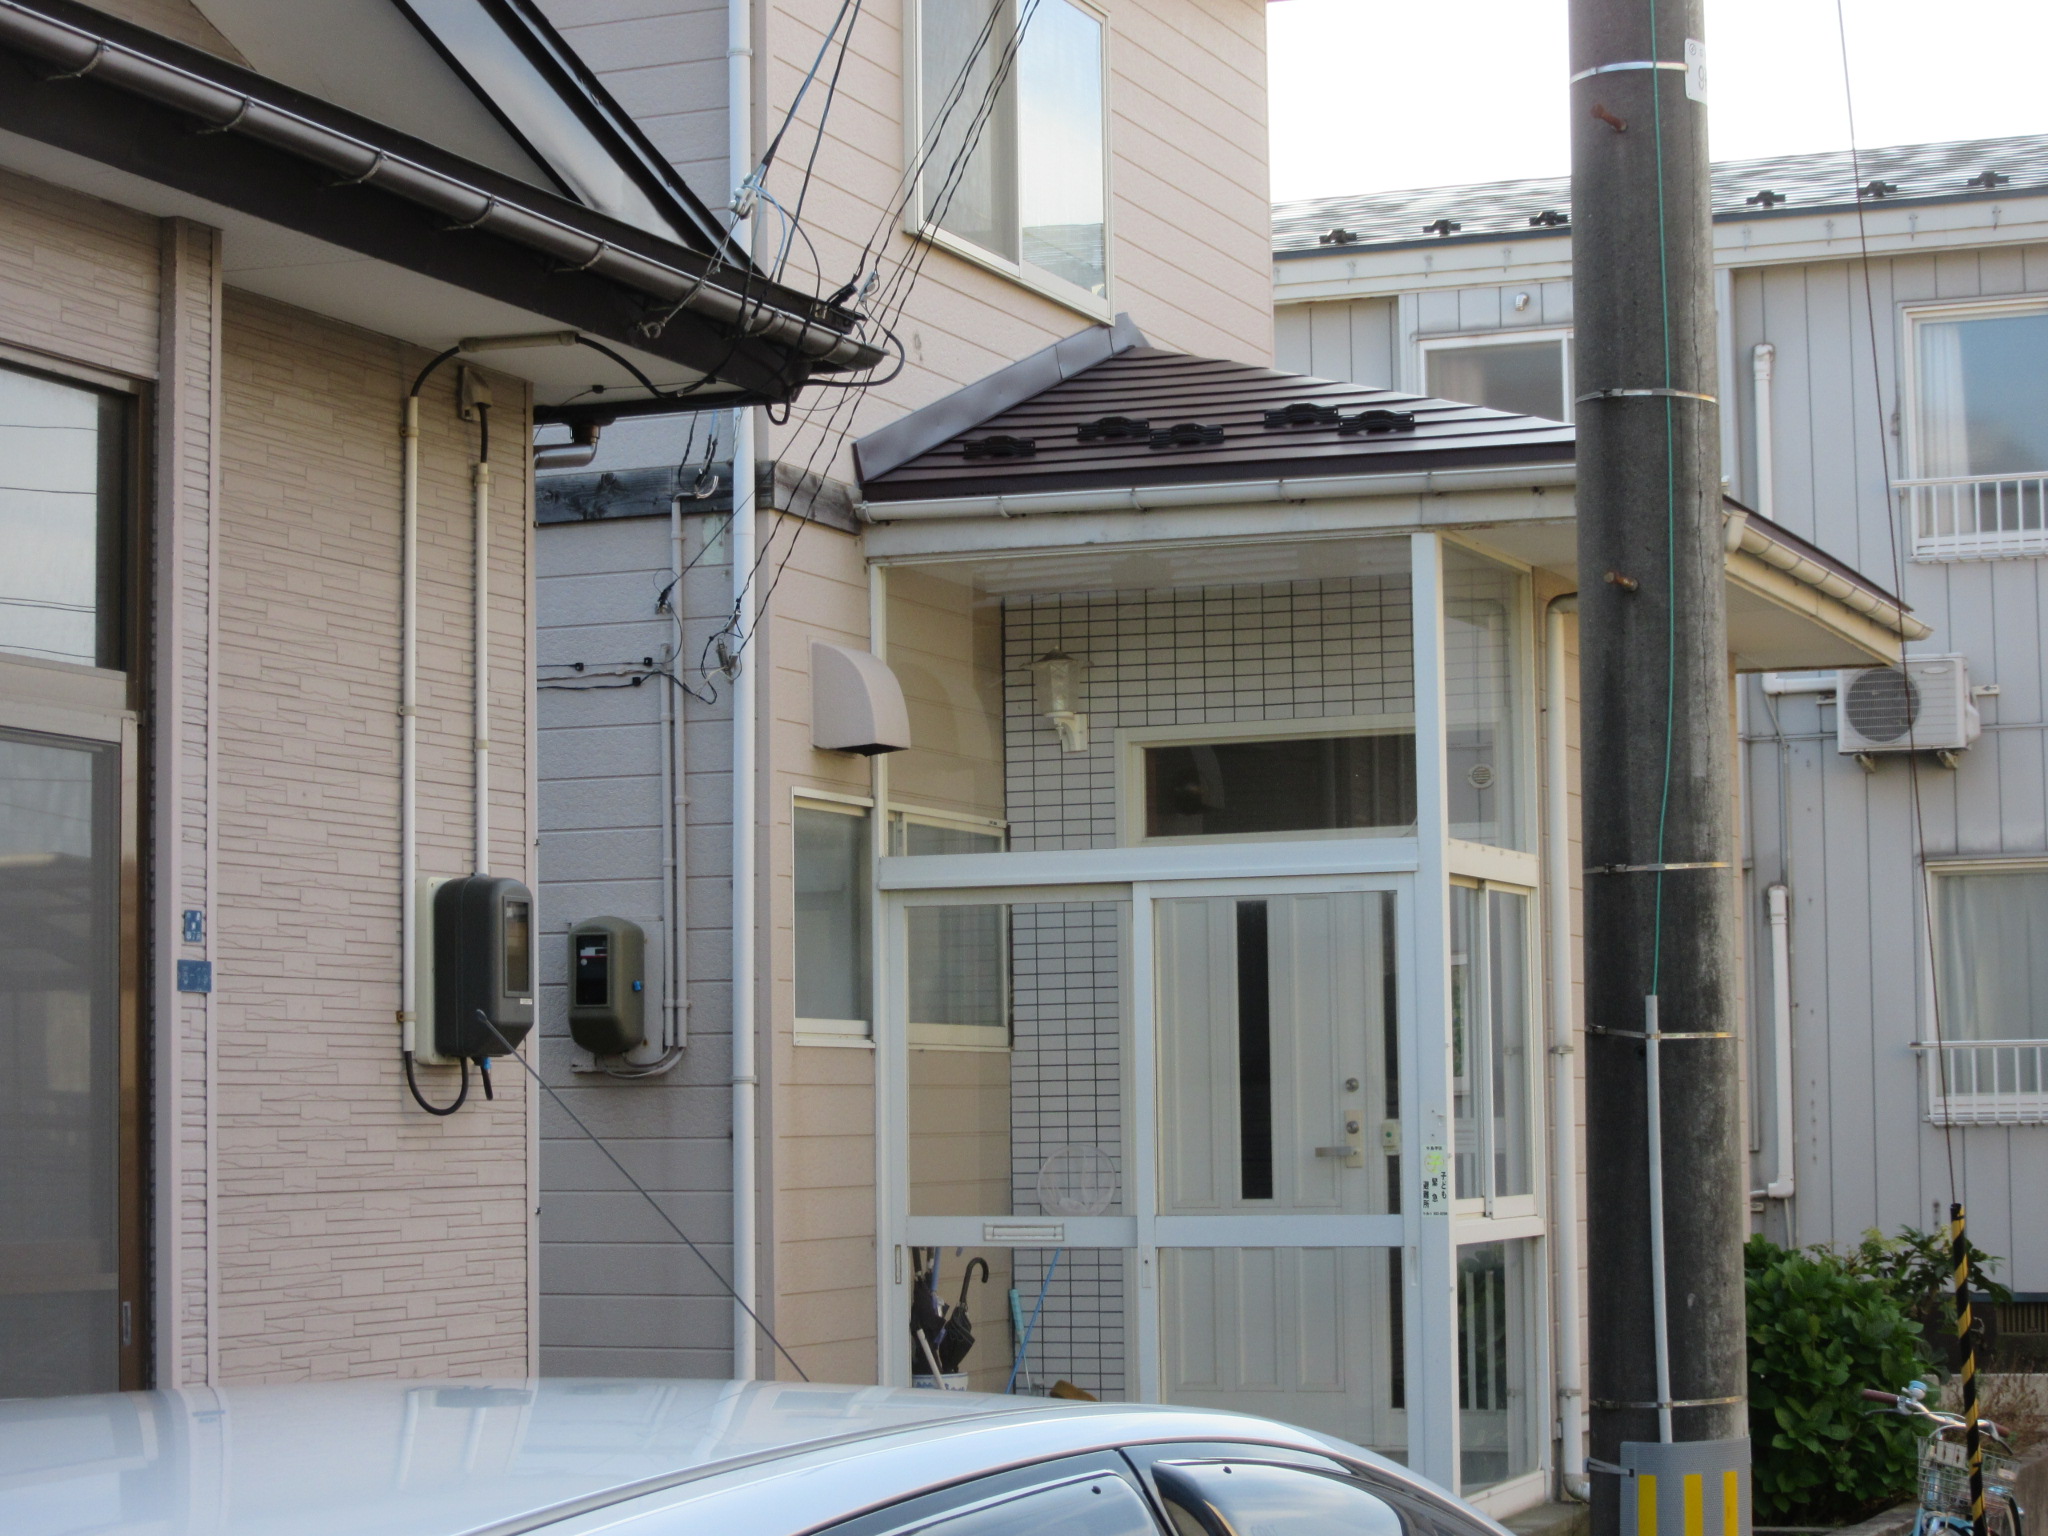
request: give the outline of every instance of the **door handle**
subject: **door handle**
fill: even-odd
[[[1319,1158],[1333,1158],[1348,1159],[1354,1155],[1355,1150],[1349,1143],[1332,1146],[1319,1146],[1314,1149],[1315,1155]]]

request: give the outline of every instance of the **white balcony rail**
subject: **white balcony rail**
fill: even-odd
[[[2048,1124],[2048,1039],[1920,1042],[1913,1047],[1921,1055],[1929,1120],[1936,1125],[1997,1125]]]
[[[2001,558],[2048,553],[2048,471],[2028,475],[2000,477],[1955,476],[1895,481],[1911,534],[1913,558],[1925,561]]]

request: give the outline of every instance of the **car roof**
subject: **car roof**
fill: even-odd
[[[534,1530],[621,1506],[732,1505],[737,1490],[779,1482],[776,1508],[793,1516],[800,1504],[828,1519],[887,1498],[1006,1465],[1134,1442],[1211,1439],[1330,1450],[1338,1443],[1288,1426],[1217,1410],[1059,1403],[1037,1398],[800,1383],[550,1378],[532,1381],[371,1381],[218,1388],[0,1402],[0,1527],[14,1536],[355,1536],[454,1536]]]

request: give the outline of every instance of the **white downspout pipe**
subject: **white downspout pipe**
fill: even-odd
[[[1580,1501],[1590,1498],[1585,1463],[1585,1395],[1581,1375],[1581,1296],[1578,1234],[1579,1216],[1571,877],[1567,734],[1568,678],[1565,650],[1565,616],[1577,609],[1576,595],[1554,598],[1546,609],[1545,656],[1545,837],[1549,856],[1545,876],[1549,917],[1548,940],[1553,1185],[1552,1220],[1557,1326],[1556,1384],[1563,1491]]]
[[[740,653],[730,692],[733,714],[732,813],[732,1192],[733,1376],[744,1381],[756,1377],[757,1332],[750,1310],[757,1308],[756,1215],[755,885],[756,655],[746,654],[754,639],[755,595],[752,579],[756,552],[754,413],[744,406],[734,411],[732,514],[728,539],[734,604],[731,622]],[[750,191],[744,188],[754,168],[752,122],[752,0],[728,0],[728,95],[729,171],[735,191],[731,240],[742,260],[750,249]]]
[[[403,1051],[410,1056],[416,1048],[417,988],[415,945],[417,914],[416,728],[417,710],[419,401],[417,389],[405,399],[402,428],[401,645],[399,804],[400,832],[400,1021]]]
[[[1754,490],[1754,510],[1767,519],[1773,517],[1774,499],[1774,449],[1772,419],[1772,393],[1775,347],[1768,341],[1755,344],[1752,353],[1756,484]]]
[[[474,542],[473,695],[474,873],[489,874],[489,555],[489,404],[481,403],[476,407],[482,429],[478,457],[474,469]]]
[[[1774,1141],[1774,1176],[1763,1192],[1768,1199],[1789,1200],[1795,1193],[1793,1146],[1793,1093],[1792,1012],[1789,966],[1789,891],[1782,882],[1767,887],[1772,966]]]

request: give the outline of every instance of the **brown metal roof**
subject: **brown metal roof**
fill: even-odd
[[[869,503],[1120,487],[1412,472],[1470,466],[1569,462],[1573,456],[1573,428],[1560,422],[1136,345],[949,435],[899,464],[888,453],[856,455]],[[1083,440],[1082,429],[1114,416],[1149,424],[1146,436]],[[1292,405],[1316,405],[1339,419],[1268,427],[1266,417]],[[1357,430],[1362,412],[1413,414],[1413,425],[1389,430]],[[1191,424],[1207,429],[1201,442],[1156,444],[1158,435]]]

